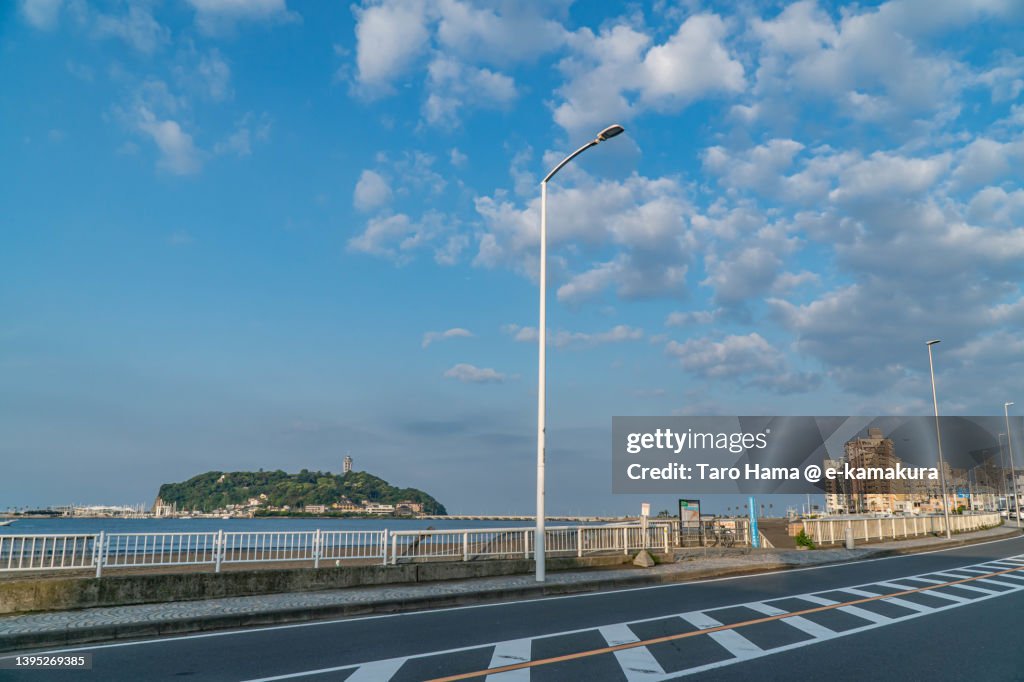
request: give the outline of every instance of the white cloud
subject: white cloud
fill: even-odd
[[[236,130],[223,141],[216,144],[214,148],[215,153],[220,154],[234,154],[240,157],[245,157],[251,155],[251,148],[250,133],[248,128],[243,127]]]
[[[741,245],[721,259],[711,252],[705,260],[705,266],[710,275],[701,283],[714,288],[714,302],[724,305],[736,303],[760,294],[771,288],[783,266],[783,262],[774,249],[758,246],[749,246]]]
[[[455,338],[470,338],[474,335],[469,331],[463,328],[452,328],[442,332],[426,332],[423,336],[422,343],[422,347],[426,348],[434,342]]]
[[[652,253],[639,256],[631,254],[619,254],[614,260],[598,264],[591,269],[573,276],[557,290],[558,300],[575,305],[596,298],[608,289],[613,289],[618,297],[625,299],[657,298],[662,296],[681,297],[686,293],[686,275],[689,267],[683,262],[676,262],[672,258],[662,259]]]
[[[570,38],[572,53],[558,65],[567,80],[557,91],[564,101],[555,108],[554,120],[561,127],[573,133],[590,135],[601,129],[611,121],[627,121],[632,118],[634,105],[624,91],[628,84],[636,84],[645,50],[651,41],[649,36],[628,26],[620,24],[603,30],[596,36],[587,28],[581,29]]]
[[[762,194],[771,194],[779,191],[783,178],[784,172],[792,166],[795,156],[804,149],[804,145],[792,139],[773,139],[764,144],[753,147],[738,154],[731,152],[720,146],[711,147],[705,150],[702,156],[704,169],[721,177],[721,181],[731,187],[744,188],[751,188]]]
[[[53,29],[57,23],[64,0],[20,0],[20,7],[22,14],[27,22],[37,29],[46,30]]]
[[[353,198],[354,204],[357,209],[363,211],[373,210],[389,203],[392,196],[392,191],[389,183],[384,176],[372,170],[364,170],[360,176],[355,188]]]
[[[731,335],[718,340],[706,337],[690,339],[683,343],[671,341],[666,345],[666,352],[677,359],[682,367],[697,376],[711,380],[734,380],[743,385],[754,386],[784,394],[812,390],[819,382],[819,378],[814,374],[796,372],[791,369],[784,355],[759,334],[755,332],[748,335]]]
[[[434,212],[428,212],[417,221],[412,220],[408,215],[383,213],[370,219],[362,233],[350,239],[348,243],[348,250],[390,258],[400,265],[409,262],[416,250],[435,245],[435,257],[440,264],[444,264],[446,249],[457,248],[448,243],[440,247],[435,244],[440,240],[447,239],[458,226],[457,222],[448,216]]]
[[[978,75],[977,82],[991,88],[991,98],[993,102],[1015,101],[1024,89],[1024,58],[1016,55],[1010,55],[1003,58],[1000,64]]]
[[[420,57],[429,54],[431,63],[454,63],[460,65],[445,88],[432,87],[423,107],[431,122],[450,119],[459,103],[466,100],[447,91],[453,89],[466,89],[468,94],[481,87],[488,91],[481,99],[507,101],[513,83],[508,76],[478,65],[482,63],[503,68],[536,58],[563,45],[568,33],[552,15],[565,13],[560,5],[568,6],[567,0],[556,3],[513,2],[488,4],[450,0],[365,0],[361,6],[354,8],[356,19],[356,89],[370,96],[392,93],[395,80],[418,70]]]
[[[626,325],[617,325],[605,331],[589,333],[585,332],[576,332],[561,330],[548,332],[548,344],[560,348],[583,348],[612,343],[643,340],[645,336],[644,330]],[[510,335],[516,342],[531,343],[538,343],[538,331],[536,327],[524,327],[514,324],[509,324],[502,327],[503,333]]]
[[[212,99],[219,101],[230,98],[233,94],[230,85],[231,71],[229,66],[223,58],[218,50],[214,49],[201,58],[196,71],[204,83],[207,92]]]
[[[400,251],[407,250],[412,245],[418,242],[420,231],[419,226],[412,222],[407,215],[399,213],[394,215],[380,216],[371,219],[368,223],[362,234],[349,240],[348,245],[349,250],[375,255],[386,256],[394,258],[398,257]]]
[[[384,154],[378,154],[378,161],[384,166],[389,167],[392,176],[400,179],[402,183],[395,192],[402,194],[417,193],[441,194],[445,189],[448,183],[445,177],[434,169],[435,157],[430,154],[417,150],[410,152],[405,152],[400,158],[392,159]]]
[[[461,167],[465,165],[468,160],[468,156],[460,151],[457,147],[450,150],[449,158],[451,165],[457,167]]]
[[[459,124],[460,114],[468,106],[487,108],[503,108],[516,99],[517,93],[513,79],[506,75],[483,68],[472,67],[452,58],[437,56],[428,65],[428,89],[430,93],[423,106],[423,115],[428,124],[451,128]]]
[[[665,325],[671,327],[679,327],[697,324],[701,325],[714,323],[720,317],[721,313],[720,309],[715,310],[695,311],[683,312],[675,311],[668,314],[665,321]]]
[[[537,327],[522,327],[516,324],[506,324],[501,327],[502,332],[511,336],[516,342],[533,343],[537,343],[539,336]]]
[[[285,0],[186,0],[196,12],[196,23],[201,32],[208,34],[215,34],[232,30],[240,21],[295,21],[299,16],[289,11]]]
[[[958,188],[972,188],[992,183],[1003,178],[1024,164],[1024,140],[1016,140],[1006,143],[986,137],[978,137],[960,151],[957,156],[957,165],[952,174]]]
[[[120,39],[140,52],[149,54],[170,41],[170,31],[155,20],[148,8],[138,5],[130,5],[126,15],[119,16],[99,14],[94,17],[93,24],[93,34],[98,38],[116,37]]]
[[[586,28],[578,30],[568,41],[573,53],[558,66],[568,80],[557,91],[564,101],[555,109],[554,119],[562,127],[573,134],[592,133],[612,121],[627,121],[644,108],[667,112],[677,111],[693,101],[709,96],[742,92],[745,87],[744,69],[741,63],[730,55],[724,44],[726,25],[716,14],[703,14],[688,17],[666,42],[649,48],[652,38],[639,29],[620,23],[603,29],[596,35]]]
[[[555,250],[564,245],[583,250],[613,247],[621,252],[611,260],[593,263],[583,271],[572,275],[558,290],[559,300],[576,303],[599,296],[609,288],[624,298],[640,298],[661,295],[681,295],[685,292],[684,281],[694,242],[685,219],[691,209],[678,182],[669,178],[650,179],[635,175],[621,181],[595,180],[577,168],[568,178],[576,178],[576,184],[562,184],[549,190],[549,225],[558,227],[549,231],[549,249]],[[522,209],[504,196],[477,198],[476,210],[483,220],[485,230],[474,263],[483,267],[508,266],[532,277],[536,273],[539,232],[539,199],[534,197]]]
[[[438,41],[442,46],[466,59],[483,59],[493,64],[504,65],[524,61],[531,61],[562,46],[567,38],[567,32],[561,24],[546,14],[559,9],[559,5],[569,5],[565,0],[558,2],[508,2],[486,7],[456,0],[438,0],[437,7],[440,16],[437,29]]]
[[[228,154],[233,154],[239,157],[246,157],[251,155],[253,141],[265,142],[269,139],[271,123],[266,114],[256,118],[252,113],[246,113],[237,123],[234,131],[214,146],[214,152],[219,155]]]
[[[506,376],[491,368],[482,368],[466,363],[459,363],[444,372],[443,377],[453,379],[465,383],[500,383],[505,382]]]
[[[386,0],[381,3],[355,9],[356,19],[356,52],[357,80],[370,95],[391,91],[391,80],[407,71],[428,46],[430,37],[428,28],[425,2],[418,0]]]
[[[811,53],[834,45],[838,38],[838,34],[832,20],[813,0],[806,0],[788,5],[773,21],[766,21],[758,17],[751,21],[751,33],[762,40],[773,49],[786,54],[795,55]]]
[[[986,187],[971,198],[967,210],[967,219],[976,224],[989,224],[1005,228],[1017,225],[1024,224],[1024,188],[1009,192],[1000,187]]]
[[[720,341],[703,338],[690,339],[683,343],[671,341],[666,345],[666,352],[676,357],[684,368],[706,378],[742,377],[777,369],[784,361],[783,355],[756,332],[744,336],[734,335],[725,337]]]
[[[886,197],[897,197],[901,199],[918,195],[932,187],[949,166],[951,160],[948,154],[941,154],[928,158],[909,158],[882,152],[875,152],[868,158],[848,166],[839,174],[839,186],[830,193],[830,199],[837,202],[862,201],[873,201]]]
[[[435,250],[434,255],[435,262],[440,265],[451,266],[457,263],[461,255],[469,245],[469,237],[465,234],[454,234],[449,236],[443,245]]]
[[[950,52],[923,49],[931,39],[946,32],[958,31],[973,23],[1014,13],[1011,2],[956,2],[940,3],[915,0],[894,0],[880,5],[843,8],[837,23],[814,2],[795,2],[771,20],[753,19],[748,35],[760,42],[756,82],[753,93],[757,99],[758,118],[789,126],[799,125],[801,107],[812,103],[817,117],[823,108],[830,108],[845,120],[833,122],[834,127],[849,121],[875,122],[900,131],[929,120],[939,122],[957,115],[957,95],[978,80],[970,66],[957,61]]]
[[[722,92],[741,92],[745,89],[744,69],[740,62],[732,58],[722,43],[726,33],[725,23],[715,14],[703,14],[689,17],[665,44],[653,47],[644,57],[642,73],[641,99],[656,109],[671,111],[708,94]]]
[[[180,175],[194,174],[200,170],[202,163],[202,155],[193,142],[191,135],[184,131],[176,120],[160,119],[145,107],[140,107],[136,112],[137,118],[136,123],[137,129],[151,138],[159,150],[161,155],[158,161],[158,167],[173,174]]]

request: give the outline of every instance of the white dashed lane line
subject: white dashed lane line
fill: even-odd
[[[347,666],[299,672],[247,682],[268,682],[352,670],[346,682],[389,682],[410,660],[491,649],[488,669],[449,673],[435,682],[485,678],[489,682],[529,682],[533,673],[550,664],[571,665],[586,661],[591,670],[607,670],[607,678],[639,682],[659,682],[789,650],[920,617],[1024,590],[1024,555],[949,570],[777,598],[710,609],[551,634],[533,639],[518,639]],[[532,659],[534,641],[556,637],[587,636],[598,633],[609,646],[537,660]],[[668,654],[662,645],[697,641],[702,638],[712,641],[701,649],[705,662],[687,667],[678,663],[685,647]],[[643,641],[637,634],[637,628],[656,621],[669,633]],[[827,616],[837,612],[854,621],[843,630],[832,630]],[[872,604],[885,604],[905,610],[905,615],[884,615],[866,607]],[[789,643],[767,647],[753,630],[761,627],[760,633]],[[791,629],[801,632],[800,640],[792,643],[793,635],[778,637]],[[736,611],[746,609],[752,615],[737,622]],[[604,675],[590,673],[586,678],[598,682]],[[938,600],[916,600],[917,595],[934,597]]]

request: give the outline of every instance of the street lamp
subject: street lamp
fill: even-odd
[[[1006,503],[1008,509],[1008,493],[1005,480],[1005,473],[1006,463],[1002,440],[1005,435],[1004,433],[998,433],[998,442],[1000,459],[999,461],[1001,488],[1005,503]]]
[[[936,430],[942,499],[942,505],[945,524],[945,530],[947,539],[951,538],[951,529],[948,511],[948,505],[946,497],[947,492],[946,485],[939,418],[932,353],[932,346],[941,342],[937,339],[927,342],[933,399],[934,410],[936,426]]]
[[[1011,474],[1013,485],[1013,490],[1015,501],[1015,508],[1017,527],[1020,528],[1021,524],[1019,498],[1017,490],[1017,483],[1015,471],[1013,450],[1012,445],[1012,439],[1008,417],[1008,407],[1015,404],[1013,402],[1004,402],[1004,415],[1006,423],[1006,432],[1011,468]]]
[[[573,159],[584,151],[624,132],[624,127],[616,124],[605,128],[593,139],[566,157],[551,170],[541,182],[540,264],[539,265],[540,275],[539,326],[539,372],[538,397],[537,462],[536,527],[534,548],[537,582],[545,582],[545,440],[546,418],[546,219],[547,185],[553,176]]]

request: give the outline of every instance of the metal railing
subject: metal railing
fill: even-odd
[[[224,564],[303,562],[319,567],[322,561],[361,560],[396,564],[399,560],[442,559],[467,561],[479,558],[530,558],[534,551],[534,527],[520,528],[404,531],[330,531],[236,532],[100,533],[93,535],[0,535],[0,572],[95,570],[96,577],[101,577],[105,569],[211,565],[217,573]],[[671,525],[655,523],[600,526],[546,527],[546,555],[571,555],[653,549],[669,552],[674,540]]]
[[[391,533],[390,562],[395,564],[402,560],[429,559],[444,559],[468,561],[477,558],[495,557],[514,558],[530,558],[534,551],[535,528],[448,530],[398,531]],[[642,524],[597,526],[550,526],[545,528],[545,556],[572,555],[581,556],[602,552],[622,552],[628,554],[631,550],[656,549],[668,552],[672,545],[672,530],[669,524],[649,523],[645,529]]]
[[[818,544],[842,543],[845,539],[845,533],[848,526],[852,529],[854,540],[881,540],[903,538],[945,532],[945,523],[942,515],[933,515],[915,516],[867,517],[851,517],[808,519],[803,520],[804,531]],[[1003,522],[998,513],[977,513],[949,516],[951,532],[966,532],[998,526]]]
[[[68,568],[79,569],[92,567],[96,560],[96,535],[18,535],[16,536],[0,536],[0,571],[38,570]]]
[[[746,518],[704,518],[700,521],[682,525],[676,522],[677,540],[675,544],[680,547],[725,546],[735,546],[742,547],[750,545],[750,521]]]

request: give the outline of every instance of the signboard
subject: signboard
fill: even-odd
[[[679,499],[680,537],[685,545],[687,536],[692,536],[703,537],[703,526],[701,522],[700,509],[700,501],[695,499]]]

